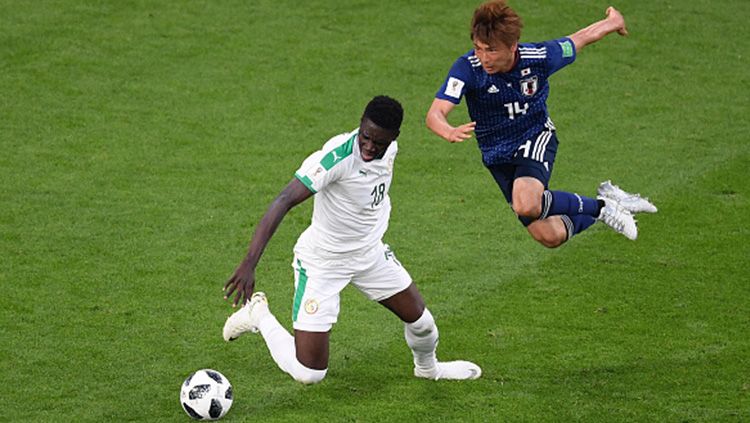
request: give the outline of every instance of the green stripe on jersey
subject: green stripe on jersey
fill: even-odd
[[[297,173],[295,173],[295,177],[307,187],[313,194],[317,193],[317,192],[313,187],[312,182],[308,176],[303,176]]]
[[[297,322],[297,319],[301,301],[304,295],[305,290],[307,281],[306,269],[303,268],[300,260],[298,258],[297,262],[298,266],[298,282],[296,289],[293,305],[293,321]]]
[[[320,163],[326,170],[330,170],[333,166],[341,161],[345,158],[352,154],[353,150],[353,143],[357,136],[356,132],[355,134],[347,140],[347,141],[330,152],[325,156],[323,158]]]

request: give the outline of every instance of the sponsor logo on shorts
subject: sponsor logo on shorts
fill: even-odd
[[[317,312],[319,307],[318,302],[314,299],[309,299],[305,302],[304,307],[306,313],[311,315],[316,313]]]

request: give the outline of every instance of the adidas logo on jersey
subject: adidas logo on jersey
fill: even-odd
[[[500,92],[499,91],[499,89],[493,84],[487,91],[487,92],[492,94]]]

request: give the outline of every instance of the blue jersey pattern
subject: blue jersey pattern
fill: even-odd
[[[458,105],[465,95],[470,118],[476,122],[475,134],[485,165],[493,165],[507,162],[512,158],[519,146],[532,139],[545,130],[554,130],[554,126],[548,114],[546,102],[549,92],[548,78],[555,72],[574,61],[576,57],[575,46],[568,37],[539,43],[519,43],[516,64],[508,73],[487,74],[472,49],[456,60],[436,97]]]

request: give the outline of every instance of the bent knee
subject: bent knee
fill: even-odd
[[[535,240],[545,247],[548,248],[553,249],[551,248],[556,248],[562,245],[565,241],[564,239],[562,240],[555,238],[544,238],[540,239],[535,237]]]
[[[294,380],[303,384],[309,385],[318,383],[322,381],[325,377],[327,373],[327,369],[319,370],[307,368],[307,367],[297,362],[290,374]]]
[[[518,199],[514,199],[512,206],[515,213],[519,216],[530,218],[537,218],[541,213],[541,200],[533,200],[526,198],[520,198]]]
[[[512,199],[512,207],[517,215],[530,218],[537,218],[541,214],[542,208],[542,197],[545,187],[539,180],[529,177],[522,177],[514,180]]]
[[[549,248],[555,248],[561,246],[567,239],[567,233],[563,232],[557,231],[547,225],[542,226],[535,224],[527,228],[532,237],[543,246]]]

